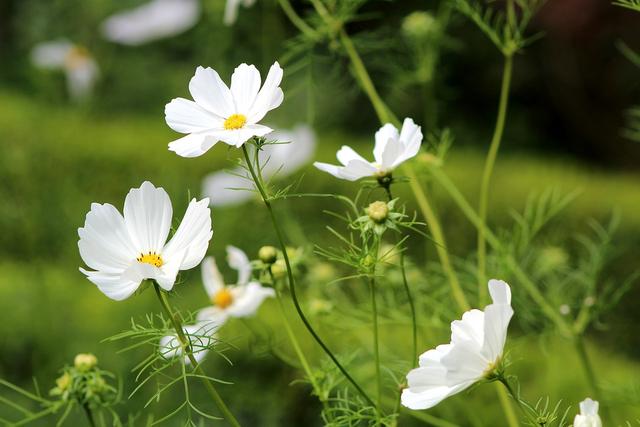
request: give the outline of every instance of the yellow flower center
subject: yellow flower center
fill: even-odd
[[[89,54],[87,50],[83,47],[79,46],[73,46],[68,52],[65,58],[65,65],[69,68],[74,69],[80,66],[85,62],[88,57],[89,59]]]
[[[146,263],[152,265],[156,267],[161,267],[164,263],[164,262],[160,256],[154,252],[149,252],[146,254],[141,254],[136,260],[142,263]]]
[[[228,289],[224,288],[219,291],[214,295],[213,300],[213,304],[219,308],[224,309],[231,305],[233,301],[233,297],[231,293]]]
[[[240,114],[233,114],[227,118],[224,123],[224,128],[227,130],[234,130],[242,128],[246,123],[246,118],[244,115]]]

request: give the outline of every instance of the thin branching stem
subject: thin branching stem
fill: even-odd
[[[381,407],[382,395],[382,383],[380,359],[379,348],[379,339],[378,316],[375,285],[375,276],[370,276],[368,281],[370,293],[372,316],[372,323],[373,345],[376,378],[377,398],[378,408]],[[378,409],[377,413],[378,419],[378,426],[380,423],[380,410]]]
[[[280,6],[287,17],[296,28],[302,33],[306,36],[312,39],[316,39],[317,35],[316,31],[307,24],[305,20],[298,15],[295,10],[292,6],[289,0],[277,0]]]
[[[245,143],[242,147],[247,167],[269,213],[284,259],[288,277],[290,293],[296,310],[300,318],[308,331],[345,377],[354,387],[362,397],[366,400],[368,404],[375,408],[376,404],[373,401],[359,385],[342,365],[316,332],[306,317],[300,305],[297,297],[295,281],[289,258],[284,241],[282,232],[263,184],[261,177],[257,174],[252,164],[250,156]]]
[[[511,80],[513,59],[511,55],[505,56],[497,117],[494,131],[486,158],[481,182],[479,208],[478,211],[481,222],[486,224],[488,204],[488,199],[492,174],[502,138],[503,133],[505,126]],[[486,274],[486,239],[484,231],[485,227],[479,227],[477,231],[478,294],[479,306],[485,305],[487,297]]]
[[[410,307],[412,323],[412,367],[416,367],[418,363],[417,346],[417,319],[415,306],[411,291],[407,280],[404,259],[404,254],[402,251],[400,254],[400,265],[404,289],[405,289]]]
[[[174,314],[171,308],[165,293],[163,293],[158,284],[154,282],[154,287],[155,291],[163,310],[172,323],[182,347],[183,353],[187,356],[193,367],[195,372],[200,373],[199,377],[213,400],[220,410],[228,423],[235,427],[241,427],[235,416],[231,412],[193,355],[192,349],[189,341],[186,337],[180,321]]]

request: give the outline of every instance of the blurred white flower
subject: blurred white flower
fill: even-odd
[[[67,88],[71,98],[75,100],[82,100],[86,98],[90,95],[99,75],[99,69],[97,64],[89,53],[86,48],[72,43],[68,40],[60,39],[60,40],[45,42],[38,44],[31,50],[31,58],[32,62],[37,68],[52,70],[61,70],[65,72],[67,83]]]
[[[222,323],[230,317],[247,317],[253,315],[265,299],[275,295],[274,289],[262,287],[259,282],[250,281],[252,268],[249,259],[243,251],[233,246],[227,246],[227,261],[230,267],[238,271],[238,277],[237,284],[232,286],[226,285],[213,257],[207,257],[202,264],[202,277],[205,289],[213,305],[199,311],[197,317],[198,321],[214,321]]]
[[[337,166],[325,163],[315,162],[314,166],[338,178],[353,181],[366,177],[383,177],[388,175],[403,162],[413,157],[418,153],[422,140],[421,128],[415,124],[412,119],[406,117],[400,132],[391,124],[386,124],[375,133],[375,146],[373,151],[375,162],[369,162],[348,146],[343,146],[337,153],[337,159],[343,166]]]
[[[136,291],[144,279],[153,279],[165,290],[172,289],[179,270],[186,270],[197,266],[202,261],[212,236],[211,219],[208,199],[199,200],[192,199],[179,226],[169,242],[167,242],[172,220],[172,206],[168,195],[164,189],[145,181],[140,188],[131,189],[126,197],[124,205],[124,217],[113,205],[93,203],[90,211],[86,216],[84,227],[77,230],[80,238],[78,245],[80,254],[85,264],[96,271],[80,270],[107,296],[115,300],[124,300]]]
[[[265,145],[258,154],[260,164],[264,165],[262,173],[264,180],[272,179],[276,173],[280,177],[285,177],[294,173],[310,161],[315,151],[316,142],[313,130],[309,126],[301,124],[290,130],[276,130],[269,135],[270,140],[277,141],[282,143]],[[202,188],[203,195],[209,198],[212,206],[228,206],[242,203],[252,198],[255,187],[251,178],[244,169],[237,167],[230,171],[219,171],[208,175],[204,178]]]
[[[508,284],[498,280],[490,280],[488,285],[493,302],[482,311],[475,309],[465,312],[461,319],[451,323],[451,342],[428,351],[420,356],[418,368],[411,370],[407,376],[408,386],[402,393],[402,404],[411,409],[427,409],[436,405],[446,398],[466,389],[494,371],[500,362],[506,338],[508,325],[513,314],[511,306],[511,292]]]
[[[189,341],[194,359],[198,364],[204,359],[215,339],[215,333],[221,323],[209,321],[207,322],[200,322],[196,324],[183,326],[183,330],[185,335]],[[176,334],[162,337],[159,344],[159,351],[162,356],[167,359],[183,355],[182,346]],[[185,363],[189,365],[192,363],[186,354],[184,358]]]
[[[588,398],[579,403],[580,409],[580,414],[576,415],[573,423],[573,427],[602,427],[602,422],[598,414],[599,406],[599,402]]]
[[[201,11],[200,0],[153,0],[138,7],[114,14],[106,19],[101,26],[101,32],[107,40],[125,45],[136,46],[160,39],[178,35],[192,28],[200,18]]]
[[[224,17],[224,21],[225,25],[231,25],[235,23],[237,18],[238,12],[240,5],[245,6],[243,7],[247,8],[251,6],[255,3],[255,0],[227,0],[225,10]]]
[[[238,147],[254,136],[263,136],[273,131],[269,127],[259,124],[268,111],[278,107],[283,101],[283,90],[279,87],[284,72],[276,61],[271,67],[264,83],[261,88],[261,76],[255,66],[243,63],[236,67],[232,76],[230,89],[223,81],[215,70],[199,66],[189,84],[189,90],[195,102],[182,98],[175,98],[165,106],[165,118],[168,125],[174,130],[188,135],[170,143],[169,149],[184,157],[196,157],[203,154],[219,141]]]

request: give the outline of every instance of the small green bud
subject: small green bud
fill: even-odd
[[[380,224],[385,222],[388,217],[389,212],[389,208],[387,203],[381,201],[377,201],[370,204],[366,211],[370,219],[376,223]]]
[[[402,26],[402,32],[408,37],[416,39],[422,39],[426,37],[431,33],[437,30],[438,24],[434,17],[430,13],[423,11],[417,11],[408,15],[403,19]]]
[[[74,365],[78,370],[83,371],[87,371],[91,369],[96,366],[97,362],[97,358],[93,354],[87,353],[81,353],[75,356]]]
[[[271,267],[271,271],[275,279],[277,280],[281,279],[285,277],[287,271],[286,269],[286,265],[283,259],[279,259],[274,263],[273,263]]]
[[[71,385],[72,378],[71,377],[68,372],[65,372],[62,376],[56,379],[56,385],[60,392],[63,392],[67,390]]]
[[[261,261],[265,264],[269,265],[275,263],[277,259],[277,251],[275,247],[271,246],[264,246],[259,249],[258,256]]]
[[[368,253],[360,262],[361,266],[367,270],[372,268],[375,264],[375,260],[373,256],[369,254]]]

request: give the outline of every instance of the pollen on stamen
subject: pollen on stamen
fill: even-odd
[[[143,254],[136,258],[138,262],[145,263],[152,265],[156,267],[161,267],[164,263],[164,262],[160,256],[154,252],[150,252]]]
[[[232,115],[228,117],[225,121],[223,126],[227,130],[234,130],[242,128],[246,123],[246,118],[244,115],[240,114],[232,114]]]

